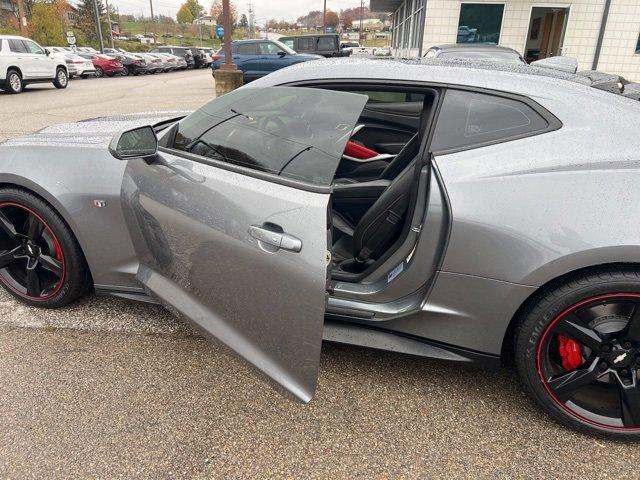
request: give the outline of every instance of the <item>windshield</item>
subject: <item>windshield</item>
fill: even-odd
[[[289,54],[296,54],[297,52],[283,43],[279,41],[275,40],[272,40],[272,43],[276,44],[276,45]]]
[[[330,184],[347,142],[368,98],[363,95],[319,89],[295,87],[270,87],[258,89],[245,87],[219,97],[179,122],[173,144],[174,148],[223,162],[321,185]]]

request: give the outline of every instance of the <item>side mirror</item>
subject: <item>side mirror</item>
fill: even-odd
[[[51,52],[50,51],[50,50],[46,48],[44,49],[45,55],[49,56]]]
[[[282,58],[286,56],[287,54],[287,53],[283,51],[279,51],[278,54],[279,57]]]
[[[535,61],[531,63],[531,66],[556,70],[561,71],[568,73],[575,74],[577,71],[578,64],[576,59],[571,57],[561,56],[557,56],[553,57],[550,57]]]
[[[120,160],[126,160],[132,158],[149,157],[157,155],[158,145],[158,140],[154,129],[150,126],[143,126],[115,134],[109,146],[109,151],[114,157]]]

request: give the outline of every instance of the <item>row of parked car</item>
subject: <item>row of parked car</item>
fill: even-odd
[[[70,78],[77,77],[86,78],[92,76],[100,77],[107,76],[152,74],[192,68],[205,68],[211,66],[215,54],[211,48],[191,48],[175,46],[156,47],[149,52],[129,52],[120,48],[105,48],[102,53],[90,47],[42,46],[30,39],[18,36],[0,35],[0,89],[10,93],[20,93],[26,85],[37,83],[52,83],[56,88],[65,89]]]
[[[92,75],[99,77],[106,76],[152,74],[192,68],[206,68],[212,64],[212,49],[201,48],[197,49],[193,48],[165,46],[155,48],[149,52],[130,52],[120,48],[105,48],[102,53],[90,47],[47,47],[51,54],[63,57],[68,67],[70,79],[78,75],[84,78]]]

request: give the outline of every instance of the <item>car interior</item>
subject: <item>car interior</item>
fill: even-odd
[[[418,175],[422,164],[420,156],[424,138],[428,131],[438,96],[436,90],[409,91],[387,90],[346,90],[369,95],[369,100],[346,147],[333,182],[331,214],[332,228],[332,279],[344,281],[358,281],[393,253],[402,242],[406,232],[417,193]]]

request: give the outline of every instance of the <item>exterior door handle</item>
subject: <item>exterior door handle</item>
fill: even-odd
[[[302,248],[302,241],[296,237],[285,233],[277,232],[263,226],[255,225],[249,226],[249,232],[250,236],[261,242],[276,248],[294,252],[300,252]]]

